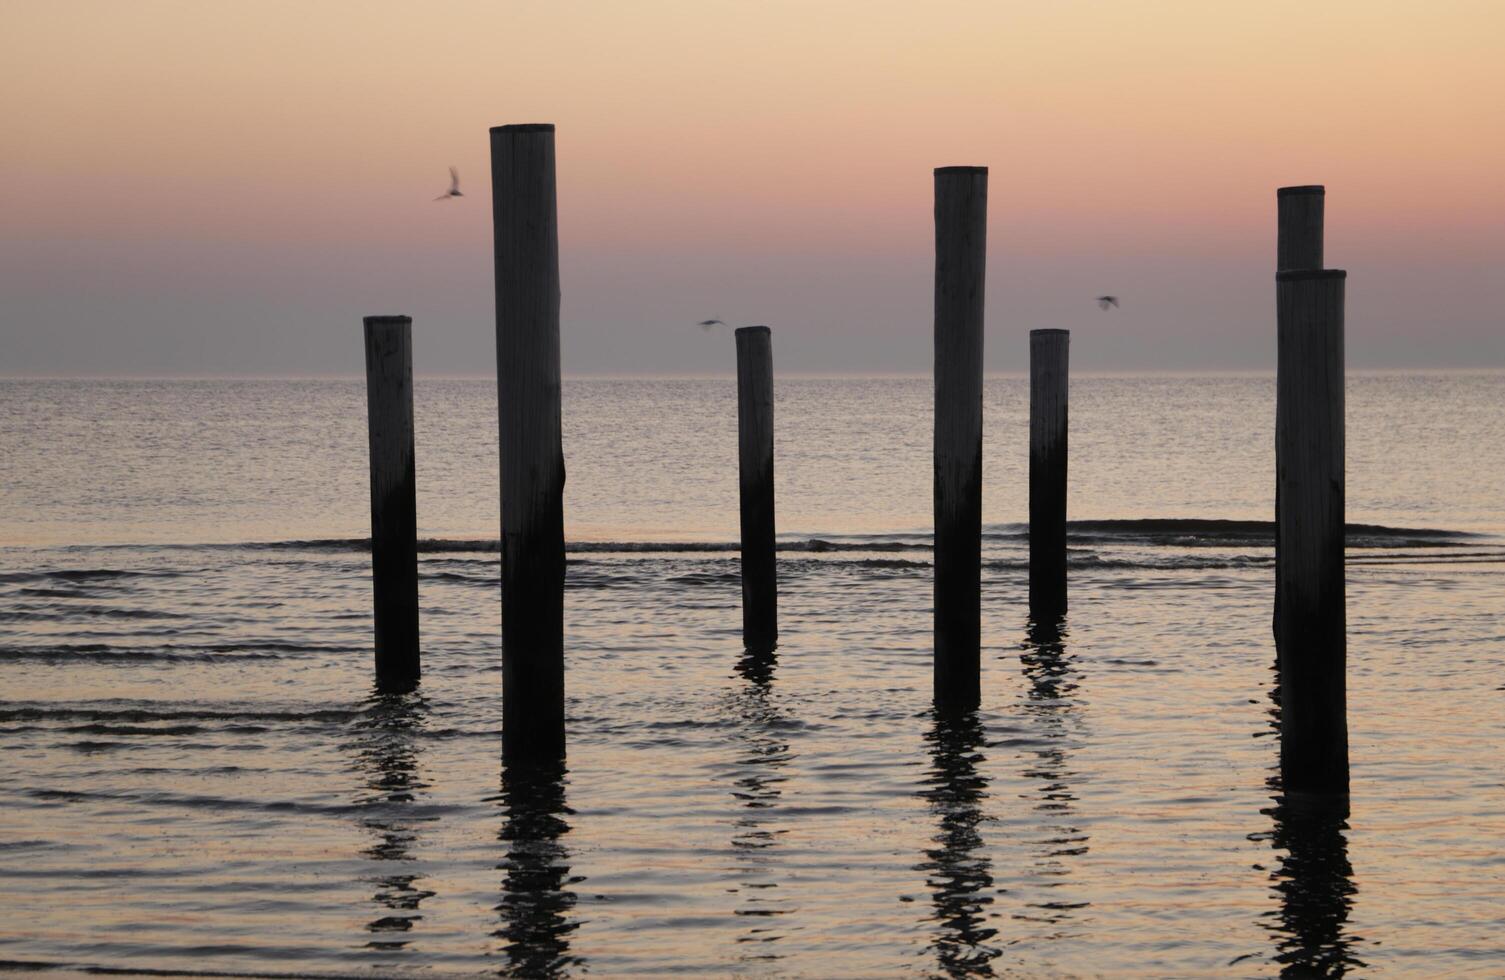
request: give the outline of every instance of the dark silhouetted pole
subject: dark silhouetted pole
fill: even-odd
[[[492,174],[501,481],[504,758],[513,759],[555,757],[564,751],[563,589],[565,569],[562,502],[565,474],[561,436],[558,245],[553,124],[499,126],[490,130]]]
[[[1323,265],[1323,250],[1325,187],[1321,185],[1304,185],[1279,188],[1277,192],[1278,223],[1277,236],[1277,271],[1288,270],[1321,269]],[[1279,534],[1276,530],[1276,595],[1272,620],[1272,630],[1279,637],[1280,624]],[[1281,518],[1279,491],[1277,486],[1275,522],[1278,530]],[[1277,398],[1277,428],[1280,420],[1280,404]]]
[[[1278,216],[1277,271],[1319,269],[1323,267],[1323,245],[1325,189],[1323,185],[1281,187],[1277,191]]]
[[[1346,719],[1346,659],[1344,553],[1344,272],[1339,270],[1289,270],[1277,273],[1278,365],[1277,477],[1281,514],[1277,531],[1280,599],[1279,650],[1281,705],[1281,764],[1285,792],[1336,796],[1348,793],[1349,778]]]
[[[980,563],[982,448],[983,317],[986,246],[987,167],[943,167],[934,171],[935,263],[934,288],[934,595],[934,696],[939,706],[965,708],[979,703]]]
[[[364,339],[366,362],[372,527],[371,540],[375,627],[375,666],[378,686],[385,690],[410,689],[420,676],[412,371],[411,317],[403,316],[374,316],[364,318]]]
[[[1030,610],[1034,620],[1053,619],[1065,611],[1067,582],[1066,545],[1068,446],[1068,371],[1069,331],[1056,329],[1043,329],[1030,332],[1030,456],[1029,479]]]
[[[739,471],[744,645],[748,650],[769,651],[777,644],[777,597],[775,547],[773,377],[771,354],[771,332],[767,326],[749,326],[735,330],[738,388]]]

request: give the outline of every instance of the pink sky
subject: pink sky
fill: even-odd
[[[1328,185],[1328,264],[1349,269],[1349,363],[1354,366],[1505,366],[1497,271],[1505,261],[1505,127],[1499,124],[1505,6],[1497,3],[592,3],[89,3],[13,0],[0,11],[0,213],[1,373],[334,373],[359,371],[361,314],[412,312],[419,371],[484,373],[492,355],[486,128],[508,121],[557,123],[567,372],[726,371],[732,344],[692,328],[705,316],[774,326],[776,363],[813,371],[929,369],[930,168],[959,163],[991,166],[988,368],[1018,369],[1031,327],[1073,328],[1075,364],[1094,369],[1273,367],[1273,189],[1292,182]],[[435,204],[451,163],[460,168],[467,197]],[[1103,290],[1124,296],[1124,309],[1102,316],[1090,299]]]

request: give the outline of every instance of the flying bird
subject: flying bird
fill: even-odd
[[[704,330],[709,331],[716,325],[727,326],[725,322],[718,319],[710,319],[706,320],[700,321],[696,324]]]
[[[1105,311],[1111,308],[1118,308],[1120,304],[1118,297],[1111,295],[1103,295],[1096,298],[1096,301],[1100,308]]]
[[[464,196],[459,189],[459,179],[457,169],[452,166],[449,169],[451,182],[449,190],[433,200],[438,201],[446,200],[450,198]]]

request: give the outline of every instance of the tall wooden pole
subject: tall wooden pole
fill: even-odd
[[[749,326],[735,330],[738,388],[739,473],[744,646],[751,651],[769,651],[777,645],[777,595],[775,549],[773,375],[771,353],[771,332],[767,326]]]
[[[939,707],[962,708],[978,705],[980,697],[979,658],[980,632],[980,546],[981,524],[983,328],[987,209],[987,167],[942,167],[934,171],[935,263],[934,286],[934,569],[934,696]]]
[[[1057,329],[1039,329],[1030,332],[1030,456],[1029,483],[1030,605],[1033,620],[1053,620],[1065,611],[1067,586],[1066,553],[1068,442],[1068,371],[1069,331]]]
[[[1325,190],[1323,185],[1285,186],[1277,190],[1277,272],[1288,270],[1321,269],[1323,265]],[[1272,629],[1278,639],[1280,631],[1281,605],[1280,595],[1279,528],[1281,517],[1279,491],[1277,486],[1276,497],[1276,585]],[[1277,397],[1277,428],[1281,415],[1281,407]]]
[[[553,124],[499,126],[490,130],[494,234],[499,426],[501,478],[504,758],[541,758],[564,753],[563,587],[565,569],[562,502],[565,474],[561,436],[558,248]]]
[[[1348,793],[1349,775],[1346,719],[1346,672],[1344,514],[1344,294],[1346,273],[1340,270],[1287,270],[1277,274],[1278,349],[1278,482],[1281,517],[1278,529],[1280,616],[1278,637],[1281,701],[1281,762],[1284,790],[1289,793],[1339,797]]]
[[[375,669],[378,687],[384,690],[409,690],[420,678],[412,371],[411,317],[404,316],[369,316],[363,322],[366,363],[372,532],[371,536],[375,631]]]

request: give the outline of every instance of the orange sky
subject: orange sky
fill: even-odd
[[[77,322],[114,309],[141,332],[127,369],[202,372],[238,371],[244,352],[204,321],[263,325],[293,361],[259,350],[256,370],[356,370],[345,332],[362,313],[401,309],[429,318],[457,355],[427,359],[433,371],[471,367],[490,322],[486,127],[509,121],[557,123],[566,296],[566,370],[698,370],[718,364],[724,352],[676,351],[680,319],[714,315],[773,320],[815,369],[927,367],[928,293],[930,167],[968,162],[992,167],[989,331],[1094,324],[1067,270],[1091,270],[1130,298],[1141,282],[1160,307],[1126,302],[1125,326],[1144,313],[1142,356],[1174,355],[1180,334],[1151,327],[1208,318],[1214,299],[1173,302],[1193,279],[1225,291],[1247,265],[1251,308],[1203,329],[1229,333],[1193,366],[1259,367],[1258,350],[1235,336],[1264,323],[1273,234],[1274,187],[1318,181],[1329,185],[1329,264],[1349,267],[1360,295],[1366,261],[1390,290],[1407,269],[1423,282],[1374,306],[1403,319],[1374,328],[1380,365],[1438,349],[1416,321],[1430,310],[1452,325],[1443,360],[1505,364],[1492,272],[1505,258],[1504,4],[1346,2],[578,3],[8,2],[1,11],[0,289],[19,299],[0,324],[24,371],[96,370]],[[894,362],[843,363],[842,345],[893,342]],[[449,163],[460,167],[468,199],[435,205]],[[614,363],[634,329],[654,356]],[[1427,291],[1447,279],[1446,308]]]

